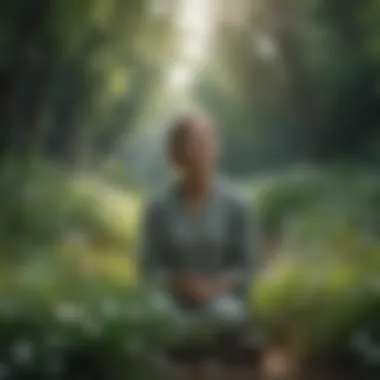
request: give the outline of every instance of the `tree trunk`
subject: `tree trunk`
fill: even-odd
[[[264,22],[263,27],[276,43],[279,56],[285,69],[288,79],[292,111],[298,133],[296,135],[300,136],[300,141],[304,147],[306,156],[312,157],[316,155],[318,151],[318,141],[316,137],[318,133],[319,125],[317,112],[313,96],[313,92],[304,69],[300,46],[295,28],[294,18],[296,15],[293,5],[294,0],[269,0],[265,7]]]

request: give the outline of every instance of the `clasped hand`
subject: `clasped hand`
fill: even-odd
[[[185,274],[178,278],[178,281],[174,284],[176,292],[183,298],[193,302],[206,302],[214,298],[219,294],[224,291],[228,288],[227,284],[224,278],[206,278],[202,276],[198,273],[189,273]]]

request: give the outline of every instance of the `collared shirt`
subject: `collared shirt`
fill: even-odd
[[[143,272],[148,280],[152,280],[163,285],[168,277],[190,271],[195,271],[209,277],[226,273],[233,276],[235,283],[233,293],[239,297],[245,295],[259,254],[258,249],[259,238],[257,229],[251,217],[252,211],[249,206],[238,193],[221,181],[216,181],[206,200],[203,210],[197,216],[189,212],[183,192],[178,184],[171,185],[168,190],[151,200],[146,209],[144,217],[143,233],[141,240],[140,255]]]

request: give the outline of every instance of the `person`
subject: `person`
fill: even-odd
[[[166,292],[173,299],[176,306],[193,324],[196,331],[206,319],[210,326],[219,326],[220,336],[224,336],[224,353],[231,358],[231,347],[246,333],[245,329],[249,320],[246,301],[250,282],[258,252],[253,247],[258,247],[257,232],[253,225],[250,208],[242,196],[219,177],[217,167],[220,150],[220,146],[216,129],[211,119],[203,114],[191,112],[179,116],[172,125],[167,136],[167,151],[169,160],[177,175],[176,180],[163,192],[156,196],[149,202],[145,210],[141,254],[141,263],[145,279]],[[197,367],[194,363],[199,363],[211,354],[203,343],[192,349],[190,344],[184,342],[185,350],[175,350],[183,353],[182,359],[189,360]],[[193,378],[203,376],[198,371]]]

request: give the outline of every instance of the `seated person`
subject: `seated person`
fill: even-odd
[[[251,243],[257,245],[257,232],[250,223],[250,211],[248,205],[216,177],[216,166],[219,150],[217,135],[212,122],[205,116],[198,114],[187,114],[178,118],[169,131],[167,145],[169,158],[178,175],[177,180],[164,192],[150,202],[145,213],[141,255],[143,272],[147,281],[152,281],[155,286],[161,286],[172,299],[188,320],[193,322],[195,331],[202,321],[208,321],[211,325],[220,326],[221,336],[230,337],[225,341],[230,350],[235,341],[244,333],[248,320],[245,300],[253,269],[253,260],[259,253],[252,249]],[[190,344],[185,351],[195,360],[202,360],[209,352],[205,353],[206,345],[201,343],[197,348],[190,349]],[[231,355],[230,351],[226,352],[227,357]]]

